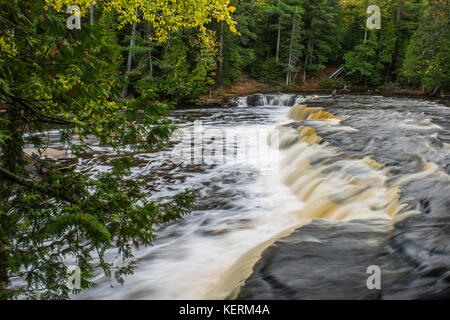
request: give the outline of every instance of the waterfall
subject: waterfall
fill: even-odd
[[[443,266],[448,266],[448,217],[450,182],[448,174],[450,109],[429,101],[369,96],[321,97],[290,94],[260,94],[234,98],[227,108],[214,109],[206,108],[174,110],[172,117],[185,133],[195,133],[195,120],[202,120],[202,128],[219,131],[213,138],[238,154],[234,162],[173,164],[171,155],[175,146],[169,146],[164,150],[139,156],[139,163],[132,170],[132,179],[148,181],[150,200],[158,201],[172,196],[188,187],[200,190],[197,208],[182,221],[160,227],[154,246],[136,249],[139,264],[134,275],[127,279],[124,285],[113,288],[99,270],[96,287],[84,293],[81,298],[112,299],[185,299],[263,298],[367,297],[366,266],[379,263],[382,270],[394,280],[383,282],[383,294],[418,297],[425,289],[434,294],[435,283],[449,287]],[[93,175],[102,170],[108,170],[109,147],[97,146],[93,154],[82,161],[79,170]],[[212,150],[214,141],[207,135],[207,146],[187,140],[193,152]],[[277,151],[269,156],[262,156],[259,149],[252,146],[264,146]],[[226,132],[225,139],[216,139],[220,132]],[[427,280],[427,289],[420,284]],[[421,288],[410,289],[415,284]]]
[[[298,94],[285,94],[281,93],[273,94],[262,94],[258,93],[253,95],[244,96],[236,98],[232,98],[234,104],[236,104],[240,107],[270,106],[292,106],[296,104],[304,103],[309,100],[312,100],[317,97],[315,95],[309,96]]]

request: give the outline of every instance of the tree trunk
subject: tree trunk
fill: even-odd
[[[150,74],[150,80],[153,80],[153,67],[152,58],[151,47],[151,43],[150,40],[148,45],[149,47],[148,56],[149,54],[149,58]]]
[[[9,283],[9,277],[8,273],[9,269],[9,243],[8,234],[6,228],[6,221],[1,221],[0,224],[0,299],[5,299],[3,292],[8,289]]]
[[[305,82],[306,81],[307,67],[309,55],[310,48],[311,42],[311,38],[309,38],[308,42],[308,46],[307,48],[305,60],[303,74],[303,82]]]
[[[364,21],[366,21],[365,24],[365,31],[364,40],[364,44],[366,43],[368,31],[367,26],[367,20]],[[370,3],[366,0],[365,2],[365,6],[363,7],[367,8],[369,4]]]
[[[25,128],[25,123],[21,120],[23,116],[23,109],[22,109],[15,105],[8,105],[5,117],[6,117],[6,134],[11,137],[5,144],[3,148],[1,157],[2,163],[2,167],[11,172],[20,175],[23,171],[25,164],[23,157],[23,145],[24,147],[23,135]],[[0,299],[5,299],[4,290],[8,289],[9,283],[9,257],[10,253],[9,230],[9,218],[8,214],[2,215],[0,222]],[[13,184],[9,181],[0,178],[0,192],[2,200],[7,202],[10,197]],[[0,202],[0,210],[3,209],[4,203]],[[6,214],[6,210],[3,210]]]
[[[217,83],[219,86],[222,85],[223,79],[223,33],[224,23],[225,22],[221,21],[220,26],[220,34],[219,53],[219,65],[218,72]]]
[[[295,29],[296,19],[296,8],[293,14],[293,22],[292,26],[290,43],[289,50],[288,66],[288,70],[286,76],[286,86],[289,86],[291,78],[291,72],[290,70],[292,62],[292,50],[294,38]]]
[[[433,91],[432,90],[431,96],[435,96],[438,91],[440,87],[440,84],[438,84]]]
[[[93,1],[91,1],[90,8],[90,24],[93,25],[95,20],[94,13],[94,8]]]
[[[278,21],[278,32],[277,37],[276,54],[276,62],[279,62],[279,49],[280,45],[281,31],[281,16],[280,14]]]
[[[402,0],[399,0],[398,2],[397,9],[397,13],[396,20],[397,26],[400,19],[401,9],[402,4]]]
[[[382,33],[380,33],[379,38],[379,48],[378,49],[380,54],[382,50]]]
[[[148,39],[148,46],[149,48],[148,53],[149,57],[150,75],[150,80],[153,80],[153,69],[152,54],[151,49],[152,51],[151,42],[151,25],[149,21],[148,23],[148,35],[147,33]]]
[[[125,79],[128,80],[128,77],[131,70],[132,64],[133,54],[132,50],[135,44],[136,23],[136,22],[137,21],[134,21],[132,27],[132,34],[130,42],[130,46],[129,51],[127,63],[127,70],[126,72]],[[123,98],[127,97],[128,93],[128,83],[126,83],[123,88],[122,92],[122,96]]]

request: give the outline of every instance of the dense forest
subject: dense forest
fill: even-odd
[[[125,179],[133,162],[133,155],[140,152],[152,152],[166,145],[175,127],[167,117],[173,105],[193,102],[212,90],[216,92],[245,76],[287,91],[300,86],[330,67],[339,73],[330,79],[328,75],[320,80],[320,87],[342,89],[346,84],[365,87],[388,85],[417,88],[426,93],[443,94],[450,86],[450,9],[448,0],[210,0],[134,0],[97,1],[83,0],[0,0],[0,218],[0,297],[67,298],[72,290],[66,286],[66,268],[62,259],[69,255],[75,256],[82,273],[81,289],[91,288],[94,275],[92,263],[95,255],[104,274],[122,283],[124,277],[132,273],[136,265],[132,252],[135,245],[150,245],[155,237],[156,226],[178,219],[189,213],[195,202],[195,190],[187,190],[164,203],[150,202],[142,191],[144,182]],[[45,147],[46,137],[43,131],[60,128],[62,143],[74,154],[79,155],[92,147],[92,136],[101,144],[113,146],[118,153],[111,160],[112,170],[100,173],[95,180],[81,173],[50,170],[37,181],[27,170],[22,150],[27,142],[39,149]],[[381,30],[371,30],[366,27],[367,9],[373,3],[381,8]],[[118,269],[104,255],[109,250],[114,250],[124,261]],[[11,277],[21,277],[27,285],[18,289],[9,288]],[[66,9],[76,4],[82,9],[79,24],[76,11]]]
[[[160,97],[179,102],[187,102],[197,99],[200,94],[223,85],[229,85],[241,77],[243,72],[256,79],[268,84],[280,85],[285,90],[294,85],[299,85],[329,66],[344,67],[343,72],[333,80],[324,79],[320,84],[324,88],[342,88],[345,83],[366,86],[377,86],[388,84],[413,87],[432,92],[449,87],[449,14],[448,1],[355,1],[326,0],[322,1],[299,0],[295,1],[249,1],[243,0],[230,3],[237,8],[233,16],[238,33],[229,29],[224,21],[214,21],[206,25],[206,41],[199,42],[195,30],[184,30],[172,34],[163,42],[153,41],[152,26],[144,21],[128,27],[115,34],[118,44],[124,49],[131,47],[132,63],[127,65],[127,73],[134,92],[139,96],[146,90],[151,90]],[[372,2],[380,6],[382,26],[380,30],[370,30],[366,29],[367,9]]]
[[[443,0],[385,0],[381,1],[337,0],[253,1],[242,0],[229,3],[233,22],[231,26],[225,18],[213,19],[200,27],[189,27],[189,23],[174,29],[162,28],[147,20],[144,13],[137,10],[125,24],[120,13],[94,6],[82,18],[82,29],[101,30],[105,55],[100,57],[111,61],[109,68],[124,78],[121,95],[141,96],[151,91],[154,98],[180,103],[195,101],[200,95],[224,85],[230,85],[244,74],[267,84],[279,85],[284,90],[301,85],[318,74],[322,81],[318,84],[324,88],[342,88],[346,83],[363,86],[391,85],[416,88],[432,94],[449,87],[449,3]],[[381,30],[368,30],[365,23],[369,15],[366,11],[370,4],[377,4],[381,10]],[[330,66],[343,69],[332,80],[320,76],[322,71]],[[192,21],[202,18],[193,16]]]
[[[199,41],[195,30],[184,30],[170,34],[164,43],[153,40],[154,35],[150,23],[143,21],[115,32],[114,36],[122,50],[122,59],[127,57],[123,50],[131,47],[132,63],[127,65],[127,73],[133,92],[140,96],[145,90],[150,90],[161,98],[182,102],[193,100],[210,89],[231,84],[245,73],[252,78],[268,84],[280,85],[282,90],[287,90],[292,86],[300,86],[329,66],[344,67],[339,75],[330,80],[323,76],[319,86],[326,88],[341,88],[346,84],[370,86],[392,85],[417,88],[434,94],[449,87],[449,1],[395,0],[371,1],[308,0],[282,1],[252,1],[242,0],[230,2],[236,9],[233,15],[237,31],[229,29],[224,21],[213,21],[207,24],[204,31],[205,41]],[[377,4],[381,10],[381,30],[370,30],[366,28],[367,9],[370,4]],[[123,59],[122,70],[126,67]]]

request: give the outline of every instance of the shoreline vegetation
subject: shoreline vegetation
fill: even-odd
[[[326,81],[329,77],[315,78],[300,85],[292,86],[289,90],[285,90],[281,85],[269,85],[254,79],[250,79],[247,75],[243,75],[242,79],[238,80],[227,86],[222,86],[216,89],[212,89],[209,94],[202,94],[199,99],[192,103],[182,104],[177,105],[177,107],[192,106],[225,106],[231,98],[261,93],[262,94],[284,93],[287,94],[303,94],[307,95],[316,93],[333,94],[333,90],[337,96],[344,94],[371,94],[375,95],[424,98],[429,99],[450,100],[450,90],[443,91],[443,94],[434,94],[433,96],[431,91],[423,90],[417,88],[396,86],[395,84],[388,84],[381,86],[369,86],[347,85],[347,93],[341,88],[326,88],[320,84]]]

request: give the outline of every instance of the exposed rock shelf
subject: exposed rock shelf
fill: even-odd
[[[449,145],[450,109],[428,102],[405,103],[404,100],[350,97],[324,98],[308,103],[308,107],[293,106],[289,117],[295,121],[278,129],[290,132],[282,147],[294,149],[303,142],[310,144],[301,148],[302,162],[294,157],[290,164],[296,164],[298,169],[291,172],[284,180],[305,203],[305,208],[298,214],[313,218],[312,222],[275,243],[264,252],[240,292],[238,299],[395,299],[450,298],[450,149]],[[360,219],[348,221],[350,209],[355,214],[365,211],[364,205],[372,199],[376,202],[368,206],[369,210],[384,211],[394,219]],[[369,275],[365,271],[372,264],[381,268],[381,290],[369,290],[365,284]],[[363,166],[356,166],[358,158],[374,168],[373,172]],[[335,179],[337,173],[348,186]],[[379,192],[370,191],[379,183]],[[311,152],[315,148],[321,148],[321,153]],[[327,199],[328,205],[317,205]],[[313,169],[320,173],[311,176]]]

